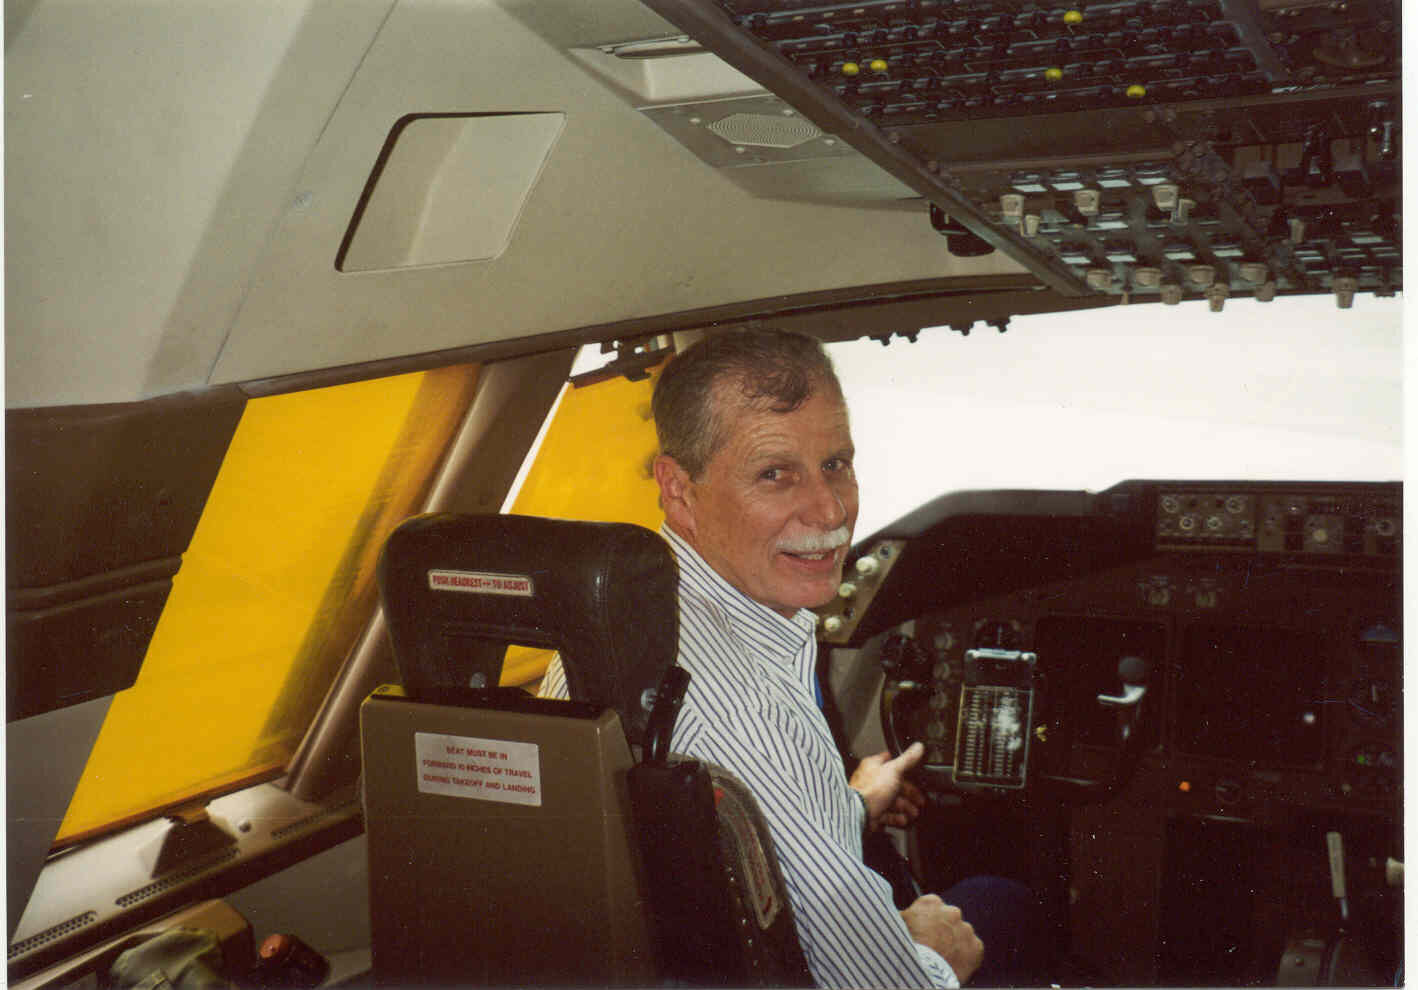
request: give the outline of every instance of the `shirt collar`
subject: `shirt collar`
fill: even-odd
[[[796,654],[815,633],[817,616],[810,610],[802,607],[790,618],[748,596],[735,587],[705,561],[690,544],[665,523],[659,530],[675,553],[679,566],[681,584],[721,605],[744,634],[761,645],[789,656]]]

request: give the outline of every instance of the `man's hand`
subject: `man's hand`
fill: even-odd
[[[928,894],[919,898],[906,910],[900,912],[914,941],[934,950],[945,959],[963,985],[977,971],[983,961],[985,948],[970,923],[964,921],[960,909],[944,903],[937,895]]]
[[[924,754],[924,746],[918,741],[893,760],[887,750],[861,760],[848,782],[851,787],[861,793],[866,800],[870,829],[875,830],[883,826],[904,827],[916,819],[925,803],[924,795],[916,785],[905,779],[905,773],[920,762]]]

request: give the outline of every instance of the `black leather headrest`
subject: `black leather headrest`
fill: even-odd
[[[668,545],[654,532],[631,524],[578,522],[522,516],[441,514],[416,517],[402,523],[388,539],[379,564],[379,587],[405,692],[415,700],[430,700],[448,688],[496,687],[506,644],[548,647],[560,652],[572,700],[616,708],[631,742],[641,743],[649,713],[644,704],[676,657],[678,636],[677,567]]]

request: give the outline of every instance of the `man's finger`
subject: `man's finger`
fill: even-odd
[[[898,770],[902,774],[911,769],[921,762],[925,752],[924,745],[919,741],[914,743],[904,751],[893,762]]]
[[[898,796],[893,806],[893,810],[912,819],[919,815],[924,806],[923,802],[914,801],[902,794]]]

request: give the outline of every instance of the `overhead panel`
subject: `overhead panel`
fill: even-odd
[[[1232,294],[1266,301],[1283,292],[1331,292],[1345,309],[1358,291],[1392,296],[1401,286],[1400,9],[1393,0],[1334,3],[1220,0],[1019,3],[994,0],[870,0],[838,4],[799,0],[648,0],[650,6],[804,114],[933,200],[935,225],[967,251],[973,235],[1010,253],[1055,288],[1166,303],[1204,299],[1218,312]]]

